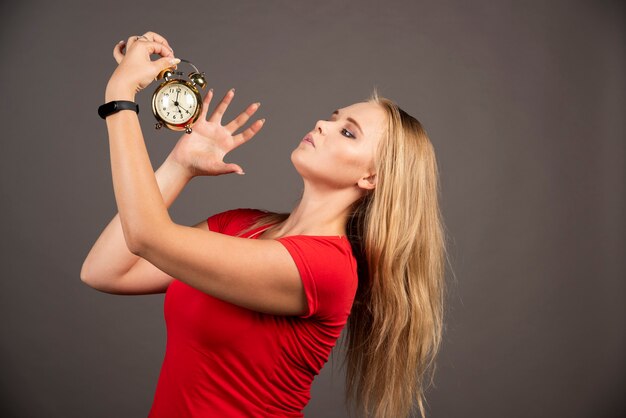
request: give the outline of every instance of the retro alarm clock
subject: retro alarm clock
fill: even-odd
[[[154,128],[159,129],[164,126],[169,129],[177,131],[183,130],[187,133],[191,133],[193,124],[195,123],[202,111],[203,100],[199,90],[206,86],[205,74],[200,72],[192,63],[182,58],[180,63],[184,62],[192,66],[195,71],[188,74],[188,80],[174,77],[178,76],[182,76],[183,72],[175,71],[174,67],[170,67],[163,70],[157,75],[156,80],[164,80],[155,90],[152,97],[152,110],[157,122]]]

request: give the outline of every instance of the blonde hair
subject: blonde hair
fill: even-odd
[[[368,101],[380,105],[387,115],[386,129],[380,139],[375,159],[377,183],[375,188],[354,203],[348,224],[349,238],[358,261],[359,284],[347,325],[346,345],[346,394],[353,407],[369,416],[389,418],[407,417],[417,403],[421,416],[426,417],[424,406],[426,383],[432,384],[436,367],[435,360],[442,340],[445,286],[445,255],[444,228],[438,202],[438,171],[434,149],[426,132],[418,120],[408,114],[392,101],[381,96],[374,90]],[[288,213],[269,213],[260,217],[247,231],[272,223],[281,222],[288,217]]]
[[[425,416],[424,400],[425,382],[429,371],[432,385],[435,368],[435,360],[442,338],[444,297],[445,290],[444,271],[445,244],[444,233],[438,201],[438,172],[434,150],[426,132],[418,120],[408,114],[392,101],[381,97],[375,91],[369,101],[379,104],[387,113],[387,128],[380,141],[376,159],[377,185],[372,194],[358,205],[355,220],[368,270],[367,279],[359,288],[348,323],[347,346],[347,382],[348,396],[367,413],[371,412],[376,417],[407,417],[416,401],[422,416]]]

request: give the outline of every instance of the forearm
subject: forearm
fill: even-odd
[[[95,243],[84,261],[81,272],[81,278],[90,280],[107,279],[113,279],[123,276],[138,261],[139,257],[131,252],[128,248],[122,227],[119,212],[105,228]],[[191,178],[185,171],[168,157],[155,173],[156,180],[165,206],[169,208],[179,195]]]
[[[114,191],[119,213],[122,229],[128,249],[135,254],[142,241],[162,225],[172,221],[163,202],[146,147],[139,122],[138,116],[134,111],[123,110],[106,117],[106,124],[109,136],[111,167]],[[124,85],[110,80],[105,93],[105,100],[135,100],[135,93]]]

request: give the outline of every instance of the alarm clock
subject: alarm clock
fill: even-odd
[[[164,126],[169,129],[177,131],[183,130],[187,133],[192,133],[192,126],[196,121],[201,113],[203,104],[203,100],[199,90],[206,86],[205,74],[201,72],[190,62],[181,58],[181,63],[184,62],[192,66],[195,71],[188,74],[189,81],[181,78],[174,78],[177,76],[182,76],[183,72],[175,71],[175,67],[170,67],[163,70],[157,75],[156,80],[164,80],[155,90],[152,97],[152,110],[157,122],[154,128],[159,129]]]

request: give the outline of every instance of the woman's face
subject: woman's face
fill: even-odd
[[[372,102],[361,102],[340,109],[329,115],[328,119],[318,121],[313,131],[306,135],[291,155],[291,159],[296,169],[304,179],[319,186],[335,189],[341,189],[359,187],[364,191],[375,187],[374,157],[377,145],[384,130],[386,115],[381,106]]]

